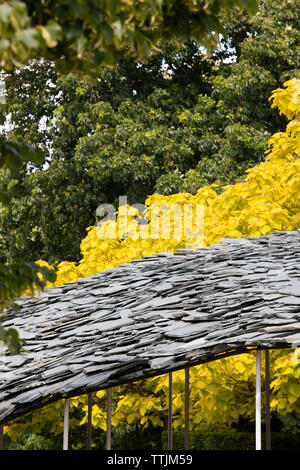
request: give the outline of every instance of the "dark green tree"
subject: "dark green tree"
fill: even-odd
[[[229,35],[208,59],[195,41],[188,41],[184,47],[174,41],[166,44],[163,50],[144,63],[136,62],[133,58],[121,60],[116,70],[105,69],[98,78],[90,78],[80,73],[58,76],[52,63],[38,61],[28,69],[9,75],[7,79],[9,92],[6,113],[10,113],[15,126],[10,136],[17,138],[24,136],[32,143],[39,143],[47,152],[47,166],[39,166],[32,171],[27,167],[20,175],[19,191],[23,194],[20,200],[13,200],[1,217],[0,231],[6,257],[13,261],[17,255],[29,259],[43,258],[54,264],[64,259],[78,261],[80,241],[85,235],[85,228],[95,223],[96,207],[103,202],[116,203],[119,195],[127,195],[130,203],[143,202],[146,195],[154,192],[171,193],[182,191],[196,192],[201,186],[214,183],[224,184],[233,183],[243,174],[245,169],[263,159],[268,138],[276,131],[284,128],[285,120],[269,107],[268,99],[271,91],[293,76],[299,76],[300,14],[300,0],[269,0],[260,2],[259,13],[253,18],[244,13],[224,14],[222,21]],[[36,70],[41,88],[32,78]],[[38,127],[41,120],[47,121],[47,127]],[[6,176],[6,184],[10,184],[10,178]]]

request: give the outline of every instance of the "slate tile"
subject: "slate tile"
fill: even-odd
[[[150,367],[152,369],[160,369],[172,366],[174,364],[174,360],[173,357],[159,357],[149,361]]]
[[[69,373],[69,369],[67,366],[63,365],[57,367],[49,369],[41,374],[42,378],[45,379],[58,376],[62,376],[67,373]]]
[[[167,337],[173,338],[177,338],[192,337],[196,335],[207,335],[209,331],[214,330],[217,326],[217,322],[202,322],[196,323],[189,325],[185,322],[178,322],[166,328],[164,332]]]
[[[277,302],[281,303],[285,305],[299,305],[300,307],[300,296],[286,296],[288,297],[283,297],[277,300]]]
[[[116,330],[122,327],[123,326],[131,325],[135,322],[131,319],[127,318],[120,318],[122,319],[108,321],[102,322],[95,325],[96,328],[101,332],[111,331]]]

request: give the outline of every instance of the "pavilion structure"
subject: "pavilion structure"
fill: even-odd
[[[91,448],[91,435],[92,392],[107,389],[107,449],[111,449],[111,389],[115,386],[163,374],[169,373],[169,396],[168,447],[172,450],[172,371],[185,369],[185,449],[189,448],[189,368],[199,364],[256,350],[257,363],[256,386],[256,449],[261,449],[261,372],[262,350],[265,360],[266,374],[267,448],[270,448],[270,426],[269,353],[270,349],[295,348],[300,345],[300,230],[286,232],[277,232],[267,236],[235,239],[222,239],[219,244],[191,250],[180,250],[174,253],[158,253],[58,287],[49,288],[44,292],[31,298],[24,297],[17,301],[18,308],[5,311],[0,318],[0,322],[5,328],[14,327],[27,344],[18,356],[0,355],[0,443],[3,439],[3,425],[13,419],[58,400],[65,399],[63,448],[68,449],[69,398],[88,393],[88,448]]]

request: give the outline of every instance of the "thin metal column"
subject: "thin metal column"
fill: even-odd
[[[184,442],[184,450],[189,450],[189,395],[190,391],[189,390],[189,368],[185,368],[185,421]]]
[[[0,425],[0,450],[3,450],[4,448],[4,426],[2,425]]]
[[[68,450],[69,440],[69,399],[65,399],[64,408],[64,422],[63,441],[63,450]]]
[[[257,350],[256,353],[256,450],[261,450],[261,351]]]
[[[172,372],[170,372],[169,375],[169,385],[168,404],[168,450],[172,450],[173,445],[172,434],[172,396],[173,392],[172,381]]]
[[[110,388],[108,389],[107,390],[107,427],[106,446],[106,450],[111,450],[111,422],[112,402],[112,389]]]
[[[92,393],[89,393],[88,396],[88,411],[87,430],[87,450],[91,450],[92,444],[92,405],[93,407]]]
[[[265,350],[265,382],[266,404],[266,450],[271,450],[271,421],[270,402],[270,381],[269,354],[269,350]]]

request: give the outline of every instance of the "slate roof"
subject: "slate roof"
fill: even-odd
[[[61,286],[49,289],[39,297],[19,299],[19,312],[7,311],[0,321],[4,327],[16,327],[28,344],[21,356],[0,356],[0,424],[29,411],[66,396],[74,396],[209,361],[228,355],[242,353],[252,348],[284,348],[300,346],[300,230],[288,232],[278,232],[269,236],[222,240],[224,243],[194,250],[181,250],[176,253],[159,253]]]

